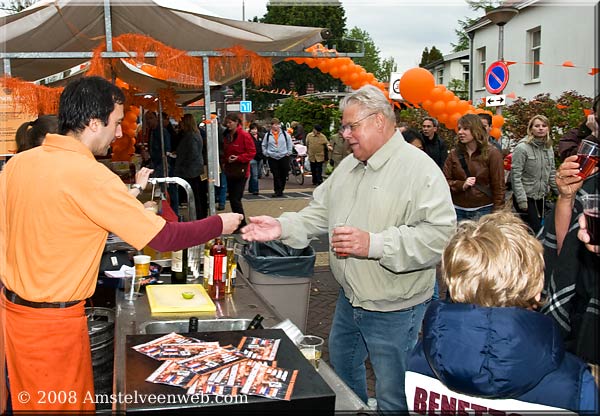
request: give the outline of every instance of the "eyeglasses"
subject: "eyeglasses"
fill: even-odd
[[[342,133],[345,133],[348,129],[353,132],[360,124],[363,121],[369,117],[377,114],[378,113],[374,112],[352,123],[347,124],[339,126]]]

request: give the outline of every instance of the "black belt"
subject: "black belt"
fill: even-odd
[[[76,305],[81,301],[57,302],[34,302],[26,300],[22,298],[15,293],[11,291],[6,288],[4,288],[5,295],[10,302],[16,304],[33,308],[67,308]]]

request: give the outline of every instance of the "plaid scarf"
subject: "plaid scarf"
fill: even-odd
[[[600,362],[598,336],[598,329],[600,324],[599,275],[600,257],[588,251],[585,246],[576,236],[579,229],[578,218],[583,215],[582,196],[591,193],[597,193],[597,182],[599,174],[595,174],[587,178],[576,196],[570,225],[560,253],[558,255],[554,217],[554,209],[546,216],[545,227],[540,233],[544,247],[544,255],[546,264],[544,292],[546,303],[540,311],[552,317],[559,325],[565,341],[566,349],[587,361],[596,364]]]

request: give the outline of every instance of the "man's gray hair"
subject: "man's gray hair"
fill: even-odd
[[[357,104],[369,109],[374,110],[381,113],[392,122],[395,123],[395,114],[391,104],[380,89],[372,85],[366,85],[343,98],[340,103],[340,111],[343,112],[346,107],[352,105]]]

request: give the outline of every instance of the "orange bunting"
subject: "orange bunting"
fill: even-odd
[[[565,67],[575,67],[575,66],[572,61],[564,61],[561,65]]]
[[[568,108],[568,106],[560,104],[556,104],[556,108],[560,109],[564,109]]]
[[[513,65],[518,63],[514,61],[513,61],[504,61],[505,65],[508,66]]]
[[[515,92],[510,92],[512,93],[506,94],[506,96],[507,98],[516,99],[516,95]]]
[[[15,109],[26,113],[42,115],[47,114],[57,114],[58,110],[59,97],[62,92],[63,88],[52,88],[36,84],[8,76],[0,77],[0,86],[8,91],[11,96],[13,105]]]
[[[589,73],[588,71],[588,74],[593,76],[599,73],[600,72],[600,68],[594,67],[592,68],[591,69]]]

